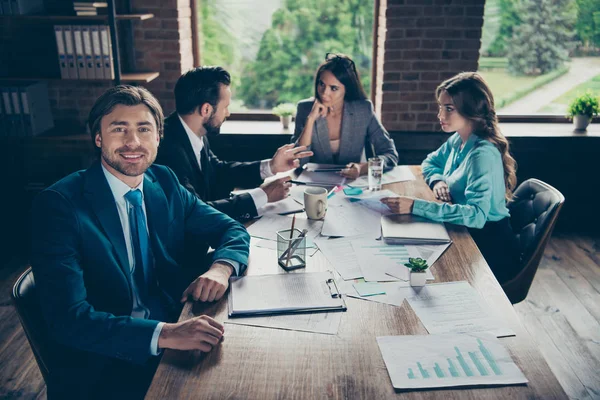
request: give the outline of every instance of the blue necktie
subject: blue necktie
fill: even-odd
[[[128,192],[124,197],[134,208],[128,213],[131,233],[132,243],[134,255],[134,267],[133,276],[138,292],[141,301],[146,307],[150,306],[148,295],[151,279],[151,258],[149,240],[142,203],[142,192],[139,189]]]

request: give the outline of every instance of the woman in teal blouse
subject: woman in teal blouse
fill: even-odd
[[[510,225],[509,212],[506,205],[516,184],[516,163],[510,154],[508,142],[499,130],[492,93],[482,78],[478,73],[461,73],[441,83],[436,91],[439,107],[438,116],[443,132],[455,132],[439,149],[428,155],[422,165],[423,176],[441,203],[405,197],[381,199],[389,208],[400,214],[413,214],[437,221],[448,222],[466,226],[497,278],[501,283],[513,277],[519,271],[519,258],[518,243]]]

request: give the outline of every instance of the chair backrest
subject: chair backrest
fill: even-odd
[[[532,282],[557,219],[565,199],[563,195],[555,188],[537,179],[528,179],[519,185],[515,191],[513,198],[507,205],[511,214],[511,224],[519,243],[521,258],[521,271],[512,279],[502,284],[505,293],[513,304],[517,303],[525,299]]]
[[[12,298],[24,330],[29,342],[39,368],[47,385],[50,379],[50,370],[49,365],[51,345],[46,324],[43,318],[40,305],[35,287],[35,283],[33,273],[30,266],[17,280],[13,287],[12,294]]]

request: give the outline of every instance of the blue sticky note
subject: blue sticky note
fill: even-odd
[[[361,297],[374,296],[372,295],[386,294],[385,289],[384,291],[382,285],[376,282],[365,282],[364,279],[356,279],[353,284],[354,288]]]
[[[361,188],[352,188],[348,187],[343,189],[344,193],[348,196],[362,195],[363,191]]]

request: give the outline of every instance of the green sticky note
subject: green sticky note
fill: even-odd
[[[343,190],[344,192],[347,196],[360,195],[363,193],[363,190],[359,188],[344,188]]]
[[[377,295],[387,293],[383,289],[382,285],[376,282],[365,282],[364,279],[355,279],[353,285],[358,294],[362,297]]]

